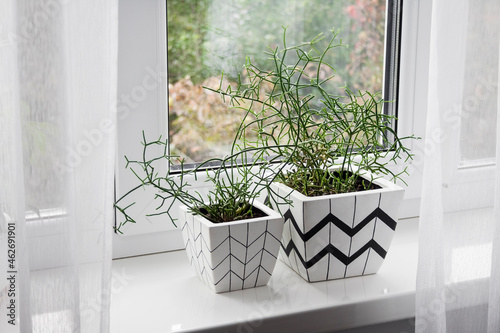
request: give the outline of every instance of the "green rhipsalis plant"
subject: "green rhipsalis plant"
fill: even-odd
[[[319,35],[311,41],[293,46],[286,45],[286,28],[284,28],[283,45],[267,51],[273,70],[260,70],[249,58],[244,65],[245,77],[240,77],[236,87],[222,88],[222,84],[214,90],[230,101],[234,108],[250,113],[252,120],[242,125],[237,137],[244,142],[246,148],[255,148],[261,160],[274,156],[280,156],[282,163],[288,167],[288,171],[281,171],[275,179],[308,196],[350,192],[373,188],[372,179],[363,180],[359,175],[366,171],[381,177],[388,174],[393,181],[400,179],[407,169],[395,173],[387,166],[392,162],[411,159],[412,155],[402,142],[415,136],[399,138],[393,127],[396,117],[383,113],[384,102],[377,93],[351,91],[348,87],[342,87],[336,94],[335,69],[325,61],[326,55],[343,46],[341,38],[337,43],[338,32],[332,31],[329,40]],[[247,131],[256,131],[256,139],[249,139]],[[263,151],[258,147],[269,147]]]
[[[146,216],[167,215],[175,226],[175,220],[171,214],[171,209],[179,203],[187,206],[192,213],[201,215],[214,223],[220,223],[263,216],[261,212],[253,207],[253,202],[260,196],[260,192],[266,190],[270,183],[269,177],[275,177],[278,170],[271,160],[249,159],[249,155],[265,155],[261,154],[255,154],[255,148],[237,150],[234,142],[231,155],[223,158],[213,158],[205,161],[192,168],[185,167],[183,162],[179,157],[168,154],[168,141],[160,139],[153,141],[147,141],[143,132],[143,152],[141,160],[129,160],[126,156],[127,162],[126,167],[132,171],[138,180],[138,185],[130,190],[115,202],[115,208],[123,215],[124,220],[115,227],[116,232],[122,233],[122,227],[129,223],[136,223],[136,219],[129,214],[129,208],[136,203],[123,205],[124,200],[133,193],[148,187],[154,190],[154,200],[158,202],[156,210]],[[160,161],[166,162],[170,165],[180,161],[180,170],[172,173],[161,174],[157,172],[157,166]],[[193,181],[197,181],[202,176],[206,177],[207,185],[210,189],[207,195],[203,195],[198,191],[190,188]],[[161,147],[162,155],[150,157],[152,149]]]

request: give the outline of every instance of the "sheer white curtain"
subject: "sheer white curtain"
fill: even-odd
[[[115,137],[116,81],[118,9],[117,0],[0,0],[0,268],[0,332],[108,332],[111,276],[111,240],[113,213],[113,185]],[[7,309],[13,303],[16,309]]]
[[[427,119],[426,146],[419,240],[420,244],[416,302],[416,332],[447,332],[451,333],[470,332],[500,332],[500,167],[500,119],[497,115],[499,108],[499,62],[500,0],[434,0],[433,5],[429,83],[429,98]]]

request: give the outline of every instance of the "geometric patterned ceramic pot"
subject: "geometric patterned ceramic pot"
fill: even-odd
[[[202,281],[216,293],[238,290],[266,285],[269,281],[277,260],[284,223],[284,218],[278,213],[258,202],[254,202],[254,206],[268,215],[259,218],[223,223],[213,223],[199,215],[194,215],[188,212],[187,207],[181,207],[179,219],[182,226],[182,232],[187,254],[192,266]]]
[[[404,194],[404,189],[387,180],[377,179],[372,182],[381,187],[378,189],[341,194],[336,194],[317,197],[308,197],[280,183],[273,183],[273,189],[282,196],[290,195],[289,199],[293,200],[293,206],[282,205],[278,206],[285,218],[285,222],[280,251],[280,259],[284,262],[308,282],[323,281],[376,273],[382,264],[392,240],[398,218],[399,210]]]

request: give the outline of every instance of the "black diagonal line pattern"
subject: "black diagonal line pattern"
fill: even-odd
[[[278,238],[269,231],[266,224],[266,229],[255,239],[251,243],[247,245],[244,244],[230,235],[223,240],[214,248],[210,250],[201,232],[195,233],[186,220],[181,230],[187,229],[186,232],[190,235],[186,243],[186,248],[189,246],[191,254],[190,263],[195,265],[203,278],[215,285],[217,285],[226,278],[236,277],[244,283],[256,270],[260,271],[261,269],[266,272],[269,276],[271,275],[262,265],[262,255],[264,251],[266,252],[276,259],[278,258],[266,249],[266,235],[270,235],[273,237],[267,239],[273,239],[279,242]],[[233,240],[246,248],[244,261],[230,253],[229,253],[217,264],[213,268],[209,263],[205,251],[212,253],[228,240]],[[243,265],[246,271],[246,265],[255,260],[259,260],[259,265],[252,270],[249,274],[245,274],[246,276],[242,277],[231,269],[231,263],[228,271],[217,281],[213,281],[206,270],[210,270],[215,271],[219,266],[228,259],[234,258]],[[247,258],[246,256],[250,247],[261,237],[264,237],[264,241],[263,248],[258,251],[251,258]],[[196,241],[201,238],[201,244],[204,244],[205,249],[201,248],[197,250]],[[258,273],[255,278],[258,279]],[[255,284],[258,284],[256,279]]]
[[[235,259],[240,263],[243,265],[247,265],[248,264],[264,251],[271,255],[272,256],[277,259],[278,258],[267,250],[268,249],[263,248],[258,251],[249,259],[248,258],[246,262],[243,261],[239,258],[230,253],[229,253],[217,264],[213,267],[208,264],[208,260],[203,250],[201,250],[197,252],[193,251],[193,243],[189,239],[186,245],[190,245],[192,249],[191,251],[192,253],[192,258],[196,257],[198,260],[201,256],[202,257],[204,261],[207,264],[203,264],[212,270],[218,269],[217,268],[229,257],[231,257]],[[229,237],[225,239],[234,239],[231,237]]]
[[[270,255],[276,259],[277,259],[277,256],[270,252],[266,249],[265,248],[261,251],[264,251],[268,253]]]
[[[325,226],[330,223],[332,223],[349,236],[352,237],[358,233],[365,226],[372,220],[377,217],[389,227],[393,230],[395,230],[397,223],[388,215],[380,208],[376,208],[375,210],[366,217],[359,223],[353,228],[350,227],[334,215],[330,213],[312,228],[312,229],[305,233],[302,233],[290,209],[285,212],[284,216],[286,221],[290,220],[291,223],[298,234],[303,241],[306,242],[319,232]]]
[[[311,259],[309,261],[305,261],[303,257],[302,257],[293,241],[291,240],[286,247],[282,247],[288,257],[293,249],[296,255],[302,263],[305,268],[307,269],[311,267],[323,258],[326,254],[331,254],[335,257],[345,265],[349,265],[366,251],[371,248],[372,249],[383,258],[385,258],[387,252],[373,239],[366,244],[356,252],[350,256],[347,256],[339,250],[334,246],[330,244],[326,246]]]
[[[264,251],[260,251],[261,255],[260,256],[259,264],[257,267],[257,272],[254,284],[254,287],[256,287],[259,280],[260,269],[262,265]],[[264,241],[264,248],[265,246],[268,232],[269,222],[270,221],[266,221],[266,224],[264,238],[263,243]]]

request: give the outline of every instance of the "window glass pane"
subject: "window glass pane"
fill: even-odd
[[[384,44],[386,5],[385,0],[217,0],[167,0],[168,26],[169,127],[170,152],[183,158],[189,163],[227,154],[242,115],[228,109],[217,94],[204,90],[201,86],[219,87],[221,71],[229,82],[234,81],[242,70],[247,55],[260,69],[270,65],[264,52],[268,46],[272,47],[281,46],[283,38],[283,26],[287,26],[287,44],[292,45],[311,40],[321,32],[328,38],[331,29],[340,30],[339,37],[347,47],[335,49],[326,62],[334,66],[336,74],[332,88],[342,93],[341,87],[346,85],[353,91],[381,92],[384,78]]]

